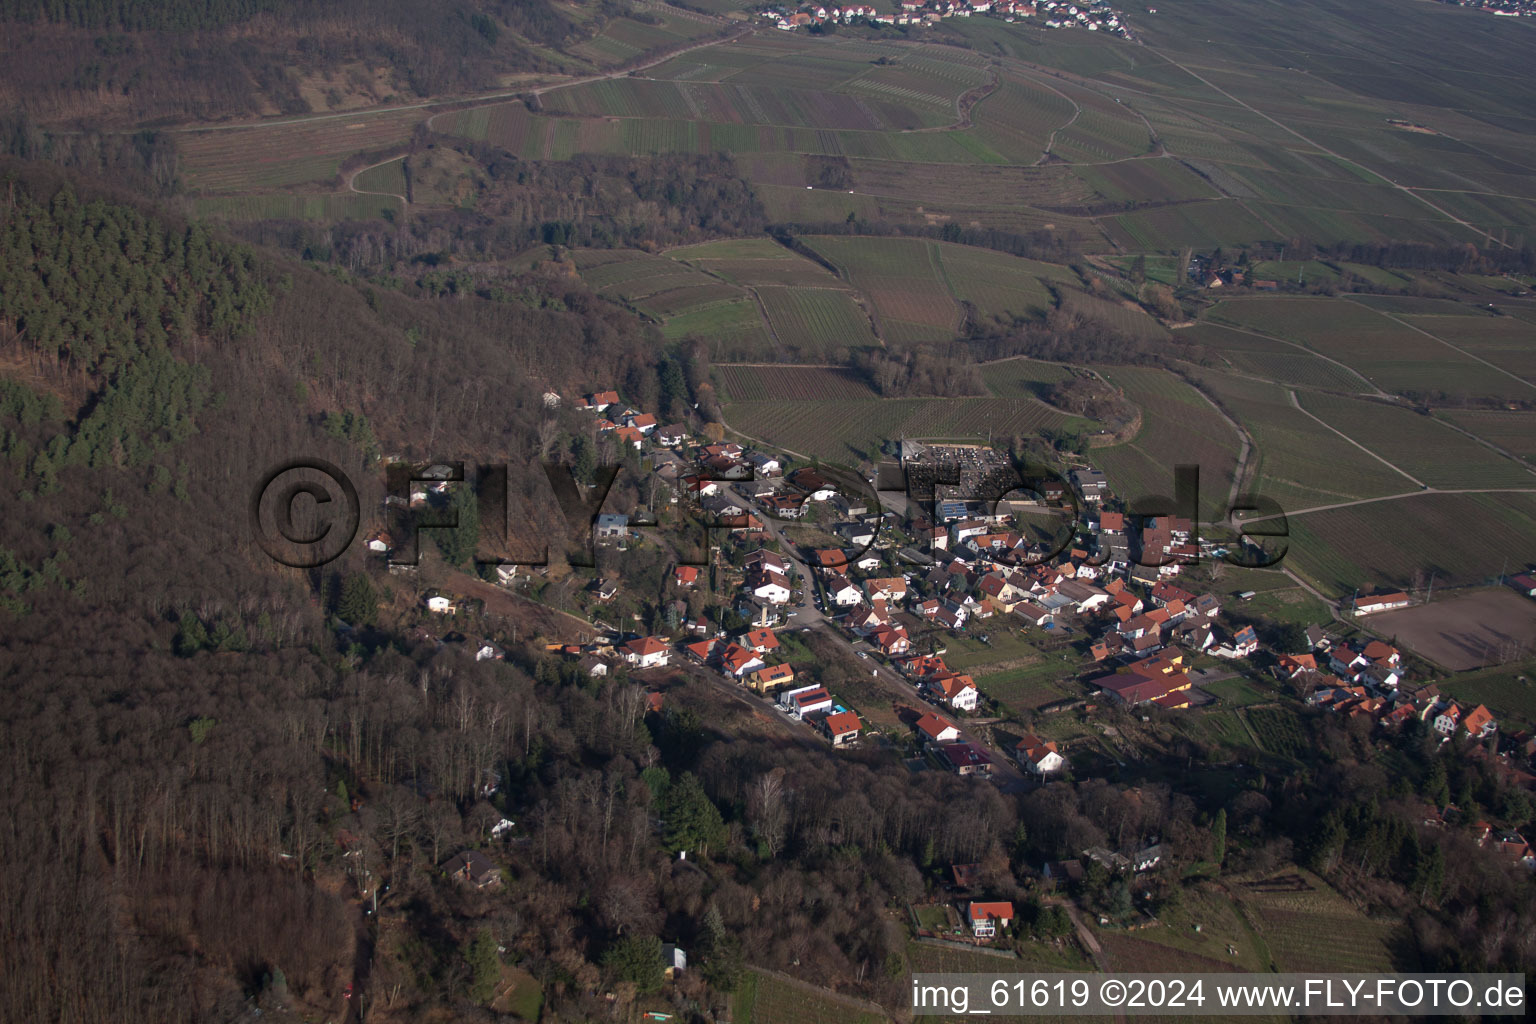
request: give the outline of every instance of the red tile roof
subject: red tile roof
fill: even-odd
[[[851,711],[835,712],[827,716],[824,721],[825,726],[829,733],[835,737],[860,731],[861,727],[859,719],[856,713]]]
[[[985,902],[971,901],[968,906],[967,912],[969,918],[973,923],[990,919],[1006,921],[1012,921],[1014,914],[1014,908],[1012,902]]]
[[[956,729],[953,723],[943,717],[928,711],[915,724],[918,731],[923,733],[931,739],[936,741],[943,732]]]

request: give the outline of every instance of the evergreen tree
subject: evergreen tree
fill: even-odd
[[[1433,906],[1439,899],[1445,882],[1445,861],[1443,852],[1439,844],[1432,844],[1426,851],[1422,851],[1414,868],[1412,887],[1420,902],[1427,906]]]
[[[668,788],[662,817],[666,824],[665,841],[673,852],[692,850],[707,855],[709,848],[723,843],[726,830],[718,809],[705,793],[697,777],[691,773],[685,773]]]
[[[654,936],[632,936],[621,939],[605,951],[602,958],[603,965],[614,973],[617,979],[632,982],[640,993],[650,993],[660,989],[664,980],[663,945],[660,939]]]
[[[469,997],[478,1004],[488,1004],[495,994],[500,974],[500,965],[496,942],[488,928],[482,928],[464,945],[462,953],[470,971]]]
[[[457,512],[457,526],[453,528],[443,528],[435,531],[435,539],[446,561],[452,566],[461,566],[472,559],[479,545],[480,531],[477,500],[473,489],[461,481],[453,491],[449,506]]]
[[[718,991],[732,991],[738,986],[745,968],[742,946],[739,938],[727,930],[717,906],[712,902],[706,911],[704,923],[704,944],[700,952],[703,976],[708,983]]]
[[[190,610],[183,613],[179,623],[179,629],[174,641],[175,652],[182,657],[188,657],[208,647],[209,643],[208,633],[200,619]]]
[[[337,605],[337,614],[345,621],[354,626],[372,625],[377,619],[378,596],[369,578],[363,573],[352,573],[346,578]]]

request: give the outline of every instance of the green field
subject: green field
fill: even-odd
[[[1074,371],[1066,365],[1021,358],[986,364],[983,376],[988,389],[995,395],[1001,397],[1044,397],[1054,385],[1070,379],[1074,376]]]
[[[1416,573],[1433,574],[1440,585],[1478,584],[1499,575],[1508,566],[1536,562],[1536,494],[1429,494],[1289,517],[1290,548],[1285,564],[1336,597],[1348,598],[1357,587],[1366,593],[1373,584],[1398,588],[1412,584]]]
[[[1330,971],[1387,972],[1395,966],[1387,944],[1392,932],[1402,925],[1372,920],[1314,876],[1292,868],[1280,879],[1261,881],[1248,885],[1233,885],[1278,971]]]
[[[1092,450],[1091,455],[1108,477],[1111,491],[1128,501],[1156,495],[1172,495],[1175,466],[1187,463],[1200,466],[1200,501],[1202,518],[1223,517],[1239,450],[1238,437],[1219,412],[1192,387],[1168,371],[1127,367],[1114,369],[1104,374],[1111,384],[1124,389],[1125,397],[1141,409],[1143,417],[1140,431],[1126,444]]]
[[[780,344],[810,352],[839,348],[878,345],[867,317],[848,292],[840,290],[795,288],[774,286],[756,289],[774,336]]]
[[[1536,476],[1528,467],[1501,456],[1444,423],[1400,406],[1315,393],[1297,394],[1302,408],[1340,433],[1430,487],[1453,488],[1536,487]]]
[[[936,249],[940,274],[954,297],[972,304],[982,317],[996,317],[1007,320],[1015,316],[1028,318],[1041,317],[1056,305],[1050,286],[1077,285],[1078,278],[1066,267],[1021,259],[993,251],[941,243]]]
[[[1061,682],[1060,677],[1066,667],[1053,655],[1049,655],[1036,665],[1010,669],[976,676],[975,680],[981,692],[1016,712],[1035,708],[1072,696],[1080,696],[1080,689]]]
[[[1275,500],[1290,510],[1359,498],[1373,497],[1416,490],[1418,485],[1353,445],[1345,444],[1335,433],[1294,406],[1285,387],[1209,371],[1198,374],[1201,385],[1247,430],[1253,442],[1245,488]],[[1328,452],[1328,458],[1318,458],[1319,452]]]
[[[353,186],[358,192],[379,193],[390,195],[407,195],[407,185],[404,170],[405,156],[367,169],[356,176],[353,181]]]
[[[732,351],[761,352],[772,348],[772,339],[767,332],[758,304],[750,297],[740,297],[676,313],[662,323],[662,334],[669,339],[680,339],[692,336],[704,338]]]
[[[715,369],[723,402],[815,400],[840,401],[873,399],[877,397],[873,389],[853,370],[842,368],[785,366],[758,364],[716,364]]]
[[[845,278],[871,302],[883,337],[892,345],[951,340],[958,331],[960,310],[940,269],[937,243],[918,239],[817,236],[803,240],[817,252],[839,268]]]
[[[1410,396],[1434,396],[1534,398],[1532,387],[1474,359],[1409,324],[1355,302],[1341,299],[1305,297],[1271,298],[1242,298],[1223,301],[1210,313],[1211,319],[1302,343],[1317,352],[1344,363],[1382,389]]]
[[[1536,722],[1536,663],[1529,660],[1490,668],[1456,674],[1437,683],[1440,689],[1454,698],[1476,704],[1485,704],[1499,717],[1502,731],[1509,732],[1518,731],[1516,727],[1521,721],[1527,727]]]
[[[764,973],[748,969],[740,985],[732,995],[733,1020],[739,1024],[880,1024],[882,1018],[872,1012],[862,1011],[826,993],[794,985]]]

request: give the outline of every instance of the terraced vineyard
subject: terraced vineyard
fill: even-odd
[[[732,999],[734,1019],[765,1024],[880,1024],[880,1016],[872,1012],[862,1012],[830,994],[794,985],[764,973],[748,970]]]
[[[1111,491],[1129,501],[1151,495],[1172,495],[1174,466],[1191,463],[1200,467],[1200,500],[1202,518],[1223,517],[1239,448],[1237,436],[1218,412],[1190,386],[1167,371],[1119,367],[1104,374],[1111,384],[1124,388],[1126,398],[1143,410],[1142,428],[1129,443],[1093,450],[1092,457],[1108,476]]]
[[[1290,547],[1286,564],[1335,597],[1347,598],[1355,589],[1378,585],[1400,588],[1411,585],[1416,573],[1434,573],[1438,585],[1482,584],[1495,578],[1507,566],[1536,562],[1536,494],[1426,494],[1289,518]]]
[[[1291,343],[1263,337],[1211,323],[1199,323],[1177,332],[1179,340],[1207,346],[1236,371],[1285,384],[1339,391],[1360,392],[1370,390],[1370,384],[1354,371],[1325,359]]]
[[[1241,889],[1241,895],[1279,971],[1389,972],[1394,966],[1386,943],[1397,925],[1371,920],[1314,876],[1297,873],[1285,886],[1276,882],[1251,884]]]
[[[1342,442],[1333,432],[1292,405],[1283,387],[1207,370],[1197,375],[1202,387],[1215,398],[1246,428],[1254,444],[1246,488],[1270,498],[1293,511],[1299,508],[1416,490],[1417,484],[1356,447]],[[1318,452],[1328,452],[1327,458],[1318,458]]]
[[[1499,410],[1445,410],[1437,414],[1482,438],[1528,460],[1536,459],[1536,412]]]
[[[1311,748],[1313,742],[1294,708],[1245,708],[1241,713],[1245,718],[1248,726],[1265,751],[1282,757],[1295,759]]]
[[[843,236],[811,236],[804,241],[839,268],[845,277],[872,302],[883,336],[892,344],[950,340],[959,328],[959,308],[939,270],[935,243],[917,239],[887,238],[854,238]]]
[[[1536,381],[1536,325],[1513,317],[1462,316],[1423,316],[1403,317],[1406,321],[1527,381]],[[1515,397],[1536,398],[1536,385],[1531,385],[1522,395],[1516,392]]]
[[[1412,327],[1356,303],[1338,298],[1247,298],[1224,301],[1211,313],[1211,319],[1252,328],[1271,335],[1298,341],[1357,370],[1378,387],[1406,395],[1498,396],[1519,399],[1533,398],[1533,388],[1480,363]]]
[[[207,194],[249,192],[319,182],[337,177],[342,161],[351,154],[403,144],[422,115],[415,111],[388,111],[358,115],[350,120],[304,122],[287,125],[186,133],[178,138],[180,163],[187,188]]]
[[[722,387],[722,400],[729,402],[815,400],[833,401],[870,400],[878,396],[854,370],[840,367],[804,367],[761,364],[716,364],[715,368]]]
[[[1493,452],[1444,423],[1397,406],[1316,393],[1298,394],[1301,406],[1333,428],[1429,486],[1453,488],[1536,487],[1536,476],[1526,467]]]
[[[824,350],[838,348],[868,346],[877,344],[868,319],[848,292],[829,288],[814,289],[773,286],[756,289],[774,336],[782,344],[805,350]]]

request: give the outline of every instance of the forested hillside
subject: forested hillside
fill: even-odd
[[[91,127],[140,125],[157,119],[206,120],[273,113],[300,114],[335,103],[350,105],[487,89],[508,72],[549,69],[550,59],[534,55],[529,45],[557,46],[582,31],[543,0],[516,3],[455,0],[425,5],[402,0],[186,0],[164,3],[126,0],[6,0],[0,4],[0,39],[13,57],[0,66],[0,107],[23,111],[42,123],[88,122]]]

